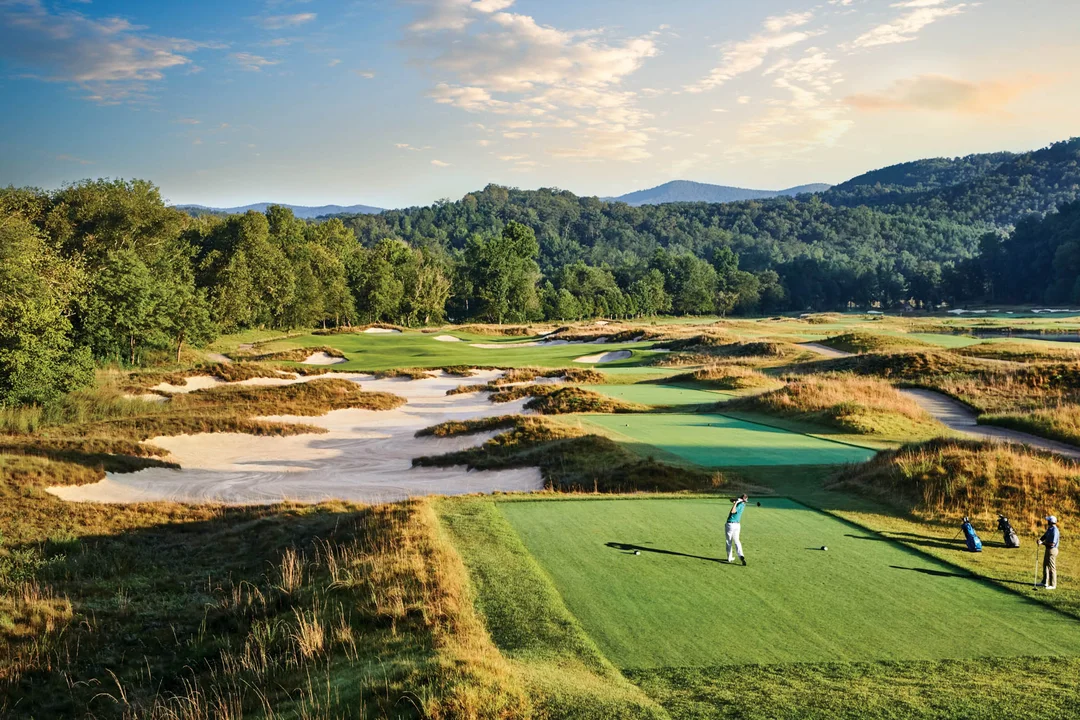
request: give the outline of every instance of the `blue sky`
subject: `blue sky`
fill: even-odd
[[[170,202],[227,205],[269,200],[301,204],[356,203],[396,207],[461,196],[490,182],[531,188],[555,186],[583,194],[614,195],[679,179],[771,189],[812,182],[838,182],[866,170],[919,157],[1034,148],[1080,133],[1080,3],[1036,0],[503,0],[195,0],[182,2],[0,0],[0,183],[50,187],[87,177],[139,177],[155,181]]]

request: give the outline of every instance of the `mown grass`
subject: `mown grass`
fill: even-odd
[[[731,409],[786,417],[850,433],[907,439],[919,437],[931,437],[948,432],[946,428],[938,423],[913,400],[902,395],[890,384],[882,380],[846,375],[800,377],[791,379],[784,387],[761,394],[730,401],[723,406]]]
[[[965,516],[981,519],[989,524],[999,512],[1007,514],[1018,528],[1032,530],[1044,524],[1042,518],[1051,513],[1064,517],[1073,517],[1080,513],[1080,467],[1049,454],[1032,450],[1023,446],[973,441],[939,439],[882,453],[868,462],[845,470],[828,485],[831,489],[861,493],[900,511],[926,521],[955,521]]]

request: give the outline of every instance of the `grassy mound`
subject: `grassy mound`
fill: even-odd
[[[878,352],[903,348],[931,347],[930,344],[918,339],[900,336],[882,335],[858,331],[854,331],[822,340],[820,344],[844,352],[857,353]]]
[[[786,367],[786,371],[798,373],[821,373],[842,372],[898,380],[915,381],[957,373],[969,373],[982,371],[989,367],[988,363],[975,358],[965,358],[946,351],[931,351],[867,353],[844,358],[832,358],[797,364]]]
[[[525,467],[538,467],[550,488],[563,491],[633,492],[642,490],[673,491],[700,489],[723,485],[720,476],[701,470],[678,467],[642,458],[609,439],[533,417],[518,417],[512,429],[488,441],[479,447],[438,456],[414,458],[413,465],[443,467],[466,464],[470,469],[492,470]]]
[[[549,386],[531,386],[535,388],[544,388],[543,392],[525,404],[525,409],[548,415],[578,413],[622,413],[647,411],[647,406],[626,402],[577,387]]]
[[[984,342],[962,348],[958,348],[950,351],[968,357],[975,357],[1026,363],[1050,361],[1080,361],[1080,348],[1073,350],[1034,343],[1012,342]]]
[[[507,429],[516,426],[520,417],[515,415],[500,416],[470,420],[460,420],[447,421],[415,432],[415,437],[454,437]]]
[[[525,367],[507,369],[502,376],[493,381],[492,385],[502,385],[528,382],[541,378],[559,378],[568,383],[601,384],[606,381],[606,376],[601,372],[591,369],[570,367],[566,368],[545,368]]]
[[[652,382],[667,384],[674,382],[691,382],[698,383],[712,389],[731,390],[754,389],[775,386],[778,381],[750,368],[737,365],[711,365],[692,372]]]
[[[1048,363],[1006,365],[998,361],[984,365],[979,371],[952,374],[937,378],[925,384],[959,398],[984,413],[1011,414],[1045,410],[1080,402],[1080,364]]]
[[[880,454],[870,461],[845,471],[829,485],[834,489],[851,490],[873,497],[922,519],[954,521],[966,515],[990,521],[999,512],[1007,514],[1017,526],[1033,530],[1043,524],[1042,518],[1049,512],[1067,516],[1080,512],[1080,469],[1051,455],[1030,450],[1023,446],[940,439]]]
[[[735,400],[725,404],[726,408],[771,414],[814,423],[846,432],[869,435],[893,436],[910,439],[912,433],[919,437],[928,437],[945,430],[912,400],[900,394],[893,386],[881,380],[849,376],[813,377],[793,379],[782,388],[759,395]]]

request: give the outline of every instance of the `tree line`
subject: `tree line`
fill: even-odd
[[[986,222],[959,222],[953,212],[937,212],[939,197],[917,207],[829,204],[823,195],[721,204],[691,203],[633,207],[555,190],[522,191],[493,185],[453,202],[368,215],[301,220],[281,206],[235,216],[189,215],[165,204],[153,183],[97,179],[48,192],[31,188],[0,188],[0,403],[42,403],[90,381],[96,362],[138,364],[167,355],[179,359],[185,347],[206,344],[219,334],[255,328],[341,327],[375,322],[417,326],[452,321],[515,322],[733,313],[747,314],[863,307],[931,306],[982,299],[1024,302],[1080,302],[1076,205],[1020,222],[1015,231]],[[945,167],[908,168],[885,179],[930,184],[965,178],[960,184],[937,189],[966,197],[972,190],[956,190],[1019,160],[1004,158],[1001,166],[985,159]],[[1025,193],[1071,175],[1080,145],[1072,142],[1026,163],[1040,178],[1023,183]],[[980,205],[1014,202],[1013,183],[986,179]],[[1069,190],[1059,184],[1053,198]]]

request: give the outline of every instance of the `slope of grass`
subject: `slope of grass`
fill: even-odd
[[[778,381],[754,369],[738,365],[720,365],[712,364],[698,369],[692,372],[674,376],[661,382],[666,383],[677,383],[682,382],[691,383],[704,388],[722,390],[737,390],[756,389],[776,386]]]
[[[930,344],[918,339],[896,335],[876,334],[859,331],[855,331],[820,340],[820,344],[841,351],[855,353],[877,352],[902,348],[915,348],[927,346]]]
[[[1080,359],[1080,347],[1073,349],[1058,347],[1040,342],[993,341],[982,342],[952,351],[965,356],[986,358],[1016,362],[1033,362],[1056,361],[1074,362]]]
[[[1080,446],[1080,405],[1072,404],[1064,404],[1030,411],[1022,414],[991,414],[983,415],[978,418],[979,423],[1006,427],[1074,445]]]
[[[964,516],[979,518],[988,523],[1000,512],[1006,513],[1018,528],[1034,529],[1042,524],[1042,517],[1052,512],[1064,517],[1080,515],[1080,468],[1050,455],[1030,450],[1022,446],[952,440],[936,440],[883,453],[869,462],[843,471],[829,487],[863,493],[903,512],[925,520],[957,520]]]
[[[603,655],[567,609],[562,598],[490,499],[456,498],[438,502],[439,518],[469,571],[478,610],[493,641],[529,691],[537,717],[556,718],[664,718],[668,715],[622,676]]]
[[[911,399],[902,395],[892,386],[882,380],[841,375],[803,377],[791,380],[782,388],[757,395],[730,401],[725,407],[740,410],[792,418],[845,432],[906,440],[932,437],[948,433],[947,429],[938,423]]]
[[[642,456],[610,439],[541,418],[517,416],[513,428],[478,447],[442,455],[414,458],[413,465],[442,467],[466,464],[470,469],[492,470],[520,467],[539,467],[548,486],[561,491],[633,492],[638,491],[672,491],[702,489],[723,482],[720,478],[699,468],[684,467]],[[497,419],[472,423],[445,423],[421,432],[444,436],[506,427],[506,423]]]
[[[74,530],[45,546],[21,545],[14,551],[39,553],[30,584],[0,600],[5,622],[0,627],[0,715],[23,717],[151,718],[157,720],[186,718],[261,717],[271,707],[274,717],[521,717],[528,714],[528,698],[475,615],[463,565],[441,535],[430,505],[417,502],[377,508],[332,504],[318,507],[238,509],[158,506],[91,511],[97,518],[96,532]],[[83,510],[57,503],[54,518],[62,521]]]

